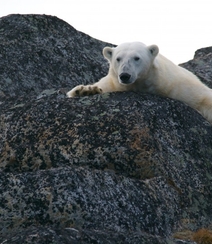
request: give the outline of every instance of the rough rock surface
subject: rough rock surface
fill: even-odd
[[[0,88],[2,95],[18,96],[22,95],[33,96],[35,92],[37,94],[46,89],[51,89],[61,87],[73,87],[77,84],[82,83],[89,83],[97,80],[105,74],[106,69],[103,68],[107,65],[101,54],[101,49],[107,44],[96,40],[78,31],[63,21],[55,17],[34,15],[12,15],[0,19],[0,82],[1,86]]]
[[[69,25],[56,17],[33,15],[11,15],[0,19],[0,178],[0,243],[134,243],[160,244],[169,243],[193,243],[191,238],[183,241],[177,234],[188,230],[192,232],[200,228],[212,228],[212,126],[196,111],[181,102],[146,94],[141,95],[134,93],[117,93],[70,99],[66,98],[63,92],[81,83],[86,84],[96,81],[107,72],[107,64],[100,52],[106,44],[77,31]],[[205,48],[197,51],[193,60],[181,65],[196,73],[205,82],[211,85],[212,75],[211,61],[212,48]]]
[[[202,82],[203,82],[211,88],[212,88],[212,47],[206,47],[208,48],[203,48],[196,51],[194,57],[194,59],[187,62],[187,63],[181,64],[179,65],[189,70],[198,76]]]

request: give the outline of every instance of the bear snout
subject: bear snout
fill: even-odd
[[[120,79],[122,83],[127,84],[131,83],[130,82],[131,75],[127,73],[121,73],[119,76]]]

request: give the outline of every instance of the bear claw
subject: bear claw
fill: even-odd
[[[102,89],[96,86],[89,86],[91,85],[86,86],[80,85],[74,88],[70,91],[67,94],[68,98],[69,97],[86,96],[98,94],[101,94],[103,92]]]

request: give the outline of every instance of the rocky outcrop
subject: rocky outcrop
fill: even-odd
[[[7,96],[22,96],[20,95],[32,96],[39,93],[44,90],[62,87],[69,87],[74,86],[79,83],[90,83],[92,79],[97,80],[105,74],[107,64],[103,60],[101,49],[107,44],[96,40],[84,34],[79,32],[63,21],[55,17],[34,15],[11,15],[0,19],[0,76],[1,92]]]
[[[200,228],[210,228],[212,221],[212,126],[196,111],[181,102],[146,94],[126,93],[117,93],[70,99],[66,98],[65,92],[78,84],[87,84],[96,81],[107,72],[107,65],[101,54],[102,47],[110,44],[101,42],[77,31],[69,25],[56,17],[33,15],[12,15],[0,19],[0,85],[1,89],[0,104],[0,235],[1,243],[158,243],[192,243],[192,233]],[[193,60],[182,65],[193,71],[206,82],[210,83],[211,72],[210,63],[211,49],[200,49]],[[186,237],[182,233],[190,233]]]
[[[202,82],[203,82],[211,88],[212,88],[212,69],[211,71],[212,63],[212,47],[206,47],[208,48],[203,48],[196,51],[194,57],[194,59],[187,62],[188,63],[181,64],[181,66],[191,71],[199,77]]]

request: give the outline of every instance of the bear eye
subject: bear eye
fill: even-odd
[[[135,61],[139,61],[141,59],[138,57],[134,57],[134,58]]]
[[[117,62],[120,62],[121,58],[117,58],[117,60],[116,58]]]

